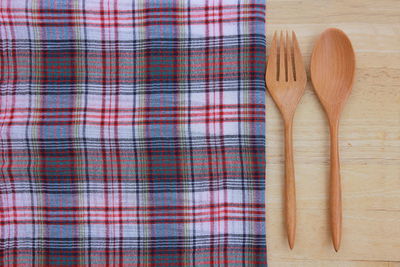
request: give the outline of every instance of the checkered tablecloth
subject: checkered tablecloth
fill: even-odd
[[[1,0],[0,8],[0,265],[40,266],[70,265],[92,266],[266,266],[264,201],[265,103],[264,67],[265,63],[265,0]]]

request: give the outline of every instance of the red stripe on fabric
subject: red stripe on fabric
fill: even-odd
[[[164,255],[164,252],[174,252],[183,248],[178,246],[176,247],[170,246],[172,247],[160,248],[159,246],[156,250]],[[261,246],[249,246],[247,250],[249,254],[254,253],[258,253],[261,251],[266,251],[265,247]],[[194,249],[190,247],[185,247],[185,250],[192,251],[196,250],[196,252],[203,253],[209,253],[210,249],[211,248],[205,247],[199,247],[195,249]],[[56,253],[52,255],[60,255],[61,257],[64,255],[79,253],[83,253],[82,252],[81,250],[75,250],[71,248],[62,252],[62,254],[58,254]],[[241,245],[229,244],[229,248],[233,250],[242,249],[243,245]],[[102,254],[106,251],[93,248],[92,249],[93,253],[96,254]],[[18,251],[22,253],[27,253],[31,251],[31,249],[21,249]],[[109,251],[112,252],[117,251],[115,252],[120,252],[122,251],[118,250],[110,248],[107,252]],[[124,253],[123,250],[122,253]]]
[[[210,83],[209,85],[210,77],[210,50],[209,41],[207,38],[206,45],[205,55],[206,65],[205,69],[206,75],[205,73],[206,85],[206,106],[210,106]],[[208,172],[210,179],[210,184],[209,188],[210,192],[210,200],[211,204],[214,204],[215,202],[214,194],[212,190],[214,179],[214,173],[213,168],[208,168]],[[210,36],[210,31],[209,12],[210,8],[209,4],[209,0],[206,0],[206,4],[205,13],[206,16],[205,25],[206,36]],[[206,136],[211,136],[211,131],[210,127],[211,125],[210,114],[210,110],[206,110],[207,114],[205,122],[206,124]],[[214,252],[215,250],[213,241],[210,245],[210,265],[214,267]],[[215,222],[215,218],[211,216],[210,221],[210,234],[213,236],[215,232],[214,226]],[[212,157],[212,153],[208,153],[208,163],[211,165],[214,161]],[[209,139],[207,139],[207,145],[210,152],[213,148]],[[213,205],[210,208],[211,212],[215,211]],[[194,124],[194,120],[191,120],[191,123]]]
[[[110,21],[123,21],[125,20],[130,21],[135,20],[158,19],[176,19],[199,18],[204,18],[204,15],[200,14],[196,15],[186,15],[182,14],[178,15],[169,15],[165,14],[153,15],[144,15],[133,18],[134,17],[119,17],[118,14],[112,19],[107,19]],[[23,19],[27,18],[33,20],[54,20],[52,21],[69,20],[80,19],[80,17],[77,17],[78,14],[67,16],[34,16],[36,15],[19,16],[5,15],[1,18],[13,20],[18,19]],[[214,16],[219,18],[219,20],[223,20],[221,18],[225,16],[239,16],[245,14],[258,14],[264,16],[265,12],[258,10],[250,10],[252,11],[230,12],[226,12],[223,14],[210,14],[210,16]],[[86,20],[97,20],[99,21],[103,18],[99,17],[85,17]],[[116,23],[116,28],[118,27],[118,23]]]
[[[225,148],[227,154],[232,155],[236,155],[231,157],[229,156],[225,156],[224,159],[235,159],[237,158],[237,154],[240,149],[235,147],[232,148],[229,147]],[[66,150],[62,151],[51,151],[52,157],[55,158],[59,157],[62,158],[71,153],[70,150]],[[24,150],[16,150],[13,153],[15,159],[21,159],[26,158],[26,151]],[[193,151],[196,155],[201,156],[208,155],[209,152],[208,149],[194,148],[193,147]],[[166,155],[169,150],[163,149],[159,150],[155,149],[152,148],[153,152],[157,154],[163,153],[162,154]],[[264,148],[258,147],[251,148],[252,153],[253,152],[262,152]],[[101,159],[99,160],[94,158],[100,154],[93,152],[90,153],[87,154],[91,156],[92,156],[94,161],[100,161]],[[121,162],[131,162],[131,159],[127,159],[125,160],[121,159]],[[58,162],[57,158],[54,162]],[[22,155],[17,155],[20,154]]]
[[[217,211],[211,212],[192,212],[170,213],[153,213],[141,214],[140,217],[150,217],[165,216],[166,218],[171,217],[179,217],[198,216],[211,215],[228,214],[226,215],[233,214],[240,214],[263,215],[265,211],[252,211],[234,210],[218,209]],[[135,217],[135,214],[120,214],[118,213],[114,214],[114,210],[119,212],[119,209],[115,209],[110,213],[102,213],[104,214],[90,212],[86,214],[51,214],[47,213],[40,216],[42,218],[73,218],[100,217],[104,217],[104,218],[108,217],[112,219],[118,218],[131,217]],[[32,214],[26,213],[17,213],[15,214],[1,214],[0,218],[8,218],[11,216],[17,218],[32,217]]]
[[[75,14],[79,14],[83,12],[90,14],[101,14],[102,10],[98,11],[99,10],[87,9],[83,10],[79,9],[70,9],[66,8],[60,9],[49,9],[43,8],[35,9],[13,8],[9,7],[2,9],[6,12],[21,12],[25,13],[27,10],[32,13],[57,13],[68,14],[70,13]],[[188,8],[157,7],[148,8],[131,10],[130,9],[118,10],[114,11],[120,14],[132,14],[133,12],[138,13],[150,13],[155,12],[153,13],[176,12],[186,12]],[[242,4],[239,9],[250,9],[259,8],[265,12],[265,5],[261,4]],[[200,6],[192,6],[190,10],[202,12],[207,8]],[[223,9],[237,9],[239,5],[223,5]]]
[[[227,216],[212,216],[209,218],[183,219],[167,219],[165,218],[157,220],[145,220],[141,219],[121,220],[125,224],[131,223],[140,224],[146,224],[150,225],[155,224],[169,224],[192,223],[208,223],[223,222],[224,220],[233,221],[244,221],[261,222],[265,221],[265,217],[237,216]],[[17,220],[15,217],[14,220],[4,220],[0,222],[0,225],[14,225],[14,221],[16,221],[15,225],[22,224],[36,224],[41,223],[49,225],[68,225],[91,224],[103,224],[107,227],[111,227],[113,225],[119,225],[120,219],[116,220],[112,220],[105,216],[106,219],[102,220],[91,219],[81,220],[46,220],[41,218],[37,219],[27,220]],[[212,214],[218,214],[217,212]],[[211,235],[215,235],[212,232]]]
[[[189,122],[182,120],[176,121],[178,120],[144,120],[142,121],[138,121],[134,124],[139,125],[183,125]],[[78,125],[84,123],[80,120],[75,120],[71,121],[38,121],[30,123],[31,126],[47,125],[49,126],[72,125]],[[207,116],[206,119],[191,120],[191,124],[200,124],[204,123],[206,124],[224,122],[238,122],[239,118],[225,118],[221,120],[219,119],[209,119]],[[261,117],[244,117],[239,120],[242,122],[264,122],[264,119]],[[104,127],[105,121],[102,117],[101,122],[95,121],[85,121],[87,125],[97,125],[102,126],[101,129],[110,128],[110,126]],[[118,126],[132,125],[132,121],[121,121],[123,122],[118,122]],[[9,125],[26,125],[26,122],[14,122],[10,121]]]
[[[130,113],[137,110],[150,111],[184,111],[189,110],[224,109],[235,109],[239,108],[244,109],[249,108],[247,109],[258,108],[265,108],[265,105],[261,104],[226,104],[222,105],[218,104],[219,105],[204,106],[206,105],[198,106],[166,106],[144,107],[125,108],[111,109],[105,109],[106,113],[115,112],[120,112],[118,113],[126,112]],[[67,108],[30,108],[32,109],[24,108],[17,108],[17,107],[13,110],[16,112],[26,111],[43,112],[62,112],[62,111],[66,112],[75,111],[102,112],[102,109],[92,108],[81,108],[77,107]],[[8,110],[0,108],[0,113],[4,113]]]
[[[163,50],[148,48],[153,51],[155,55],[174,55],[187,56],[189,52],[188,48],[181,48],[177,51],[174,51],[174,49],[170,48]],[[125,60],[141,59],[145,58],[145,52],[142,50],[138,51],[121,52],[119,53]],[[49,57],[52,59],[65,59],[65,56],[69,55],[80,56],[82,55],[82,51],[67,51],[59,50],[57,54],[53,54]],[[224,47],[223,49],[220,47],[215,47],[209,54],[230,54],[234,52],[238,52],[238,48],[234,47]],[[262,59],[264,55],[260,56],[261,47],[255,47],[248,45],[246,49],[242,49],[248,54],[255,54],[254,58]],[[29,55],[26,51],[22,50],[19,55],[20,63],[29,63]],[[93,51],[90,50],[85,52],[90,59],[103,58],[100,52]],[[193,55],[197,53],[200,54],[204,52],[204,48],[196,50],[196,48],[190,48],[190,54]],[[163,58],[162,60],[167,62],[172,60],[168,58]],[[113,56],[116,52],[110,51],[109,55]],[[245,51],[250,49],[251,47],[253,51]],[[231,44],[228,46],[235,46],[235,44]],[[35,58],[35,54],[31,56]],[[21,66],[27,67],[25,64]],[[21,60],[27,58],[25,61]],[[194,65],[191,62],[190,65]]]
[[[106,123],[104,115],[105,115],[107,90],[103,89],[101,102],[102,116],[100,126],[101,124],[100,136],[102,147],[101,151],[103,162],[102,166],[103,174],[103,181],[104,185],[103,192],[106,211],[108,214],[110,205],[109,202],[108,181],[109,183],[108,172],[107,157],[108,157],[104,139],[105,135]],[[107,62],[106,37],[105,26],[104,22],[106,19],[104,4],[104,0],[100,0],[100,15],[102,19],[100,24],[102,48],[101,47],[102,56],[102,60],[101,64],[102,68],[102,84],[105,85],[107,80],[107,74],[106,70]],[[105,244],[105,249],[108,250],[110,242],[109,243],[110,233],[110,223],[107,217],[105,223],[105,233],[106,237]],[[110,256],[107,252],[106,256],[106,260],[105,264],[109,265]],[[91,25],[85,22],[85,26],[89,26]]]
[[[189,22],[183,22],[176,20],[178,21],[153,21],[138,23],[122,23],[115,25],[119,28],[146,27],[149,26],[175,25],[187,25]],[[35,22],[35,26],[40,27],[82,27],[84,24],[79,22],[70,23],[66,22],[61,22],[57,23],[53,22]],[[89,26],[103,28],[108,28],[115,27],[114,23],[104,23],[103,21],[100,23],[96,23],[86,22],[85,26]],[[204,25],[215,24],[219,23],[219,20],[192,20],[189,24],[196,25]],[[245,21],[246,22],[257,22],[255,21],[265,22],[265,19],[262,17],[246,17],[240,19],[241,22]],[[10,26],[12,25],[19,26],[29,26],[24,22],[16,22],[14,23],[5,21],[1,23],[6,26]],[[222,23],[227,23],[238,22],[238,19],[224,19]]]
[[[194,209],[197,210],[206,209],[210,209],[211,207],[230,208],[239,208],[258,209],[262,209],[266,206],[264,204],[248,203],[217,203],[213,205],[190,205],[158,206],[140,206],[130,207],[124,206],[121,208],[125,211],[163,211],[167,210],[171,211],[176,210],[186,210],[190,211]],[[78,206],[72,207],[71,206],[61,207],[35,206],[35,209],[39,211],[80,211],[87,211],[87,208]],[[94,206],[89,209],[92,211],[106,211],[106,207]],[[17,206],[17,211],[27,211],[31,210],[31,206]],[[0,211],[5,212],[12,210],[12,207],[0,207]],[[109,211],[112,211],[116,209],[115,207],[108,207]]]
[[[103,117],[109,120],[114,121],[114,127],[118,126],[118,119],[131,119],[135,116],[131,115],[122,115],[118,116],[118,111],[113,114],[115,115],[104,113],[108,115],[101,115],[79,114],[73,113],[69,115],[50,115],[46,114],[40,115],[34,115],[30,118],[36,119],[38,118],[47,119],[45,122],[52,122],[51,120],[49,121],[48,119],[69,119],[73,120],[85,117],[91,119],[102,119]],[[138,118],[148,118],[148,121],[151,121],[151,118],[177,118],[184,119],[188,117],[203,117],[209,115],[206,113],[189,113],[185,114],[179,113],[173,113],[171,114],[149,114],[137,115]],[[224,116],[237,115],[237,112],[225,112],[214,112],[210,114],[213,117],[219,116],[218,120],[221,122],[225,119]],[[21,115],[5,116],[4,121],[16,119],[26,119],[31,115]],[[249,111],[245,112],[242,112],[241,115],[264,115],[264,112],[258,111]],[[220,132],[220,136],[224,135]],[[118,136],[117,134],[114,136]]]
[[[62,174],[58,170],[57,175],[53,172],[53,182],[59,182],[67,180],[72,181],[76,181],[79,177],[72,177],[69,175]],[[158,174],[157,180],[167,180],[165,181],[173,180],[183,180],[187,179],[187,176],[178,177],[172,174],[168,175],[169,174]],[[144,182],[148,182],[148,178],[140,178],[134,177],[129,179],[124,176],[124,182],[131,182],[135,181]],[[238,178],[243,179],[243,175],[242,172],[236,171],[229,171],[229,177],[234,178]],[[101,175],[101,179],[98,175],[90,175],[90,180],[96,182],[104,182],[104,179]],[[260,175],[252,175],[251,177],[255,179],[263,179],[265,175],[258,174]],[[205,180],[211,178],[203,176],[195,180]],[[13,180],[18,181],[26,181],[26,178],[18,178],[18,177]],[[143,175],[151,175],[151,173],[143,170]],[[208,170],[204,168],[196,171],[200,172],[204,172]],[[152,192],[151,188],[149,191]],[[110,178],[111,182],[113,180]],[[156,191],[158,190],[153,190]]]
[[[119,231],[119,237],[120,241],[119,245],[121,250],[123,249],[124,241],[124,229],[122,220],[123,214],[122,205],[123,207],[122,192],[122,174],[121,167],[122,169],[121,160],[119,140],[120,139],[116,138],[115,139],[116,164],[117,170],[118,192],[118,203],[119,209],[117,214],[121,219],[119,222],[120,226]],[[119,96],[120,80],[119,82],[120,75],[120,65],[121,67],[120,61],[119,46],[117,45],[115,53],[115,62],[116,66],[119,66],[116,70],[116,90],[115,109],[118,110],[120,104],[119,100]],[[119,33],[117,26],[118,22],[121,18],[118,17],[118,0],[114,0],[114,15],[115,27],[114,36],[115,40],[119,40],[118,32]],[[114,121],[114,136],[119,136],[119,129],[118,125],[119,117],[120,112],[115,112]],[[119,255],[119,265],[124,267],[124,258],[122,252]],[[114,252],[114,258],[116,255]]]
[[[57,79],[52,79],[48,78],[44,81],[40,81],[44,84],[48,83],[51,84],[55,84],[70,83],[74,82],[72,81],[74,80],[66,77],[61,77]],[[158,74],[156,75],[152,75],[150,79],[147,80],[147,83],[152,82],[169,81],[171,76],[166,74],[167,75]],[[197,74],[190,78],[193,82],[197,81],[201,81],[202,82],[206,79],[210,79],[206,77],[208,76],[196,73]],[[235,72],[224,72],[223,76],[224,75],[228,76],[230,79],[234,79],[242,76],[242,74]],[[259,74],[259,75],[263,73],[262,71],[252,71],[250,70],[245,72],[249,75],[254,74]],[[111,77],[102,85],[106,85],[110,84],[115,83],[115,79]],[[217,79],[223,75],[219,73],[213,73],[212,78]],[[100,79],[96,77],[91,77],[92,81],[96,81]],[[146,80],[144,79],[137,79],[137,82],[143,82]],[[27,79],[23,77],[19,79],[20,82],[25,80]],[[155,78],[157,77],[162,77],[160,78]],[[130,80],[132,79],[127,79]]]

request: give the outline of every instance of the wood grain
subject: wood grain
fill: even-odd
[[[267,193],[267,233],[268,261],[270,266],[400,266],[400,0],[307,0],[303,1],[287,0],[267,0],[267,34],[269,43],[274,31],[290,29],[296,31],[308,72],[311,53],[315,40],[322,31],[330,27],[338,27],[347,33],[353,44],[357,61],[356,78],[352,93],[343,111],[340,128],[340,145],[343,207],[343,236],[341,249],[337,254],[332,248],[329,227],[328,201],[329,197],[329,128],[323,111],[309,83],[297,109],[294,121],[293,136],[297,199],[297,227],[296,246],[292,251],[288,248],[286,239],[283,209],[284,164],[283,122],[271,98],[267,95]]]

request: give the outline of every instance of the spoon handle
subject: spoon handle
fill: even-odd
[[[285,122],[285,201],[286,225],[290,249],[293,249],[294,245],[296,229],[296,205],[295,182],[295,178],[293,156],[292,133],[292,120],[290,119]]]
[[[334,247],[337,252],[340,247],[341,238],[342,218],[342,209],[341,190],[340,167],[339,153],[338,136],[338,132],[339,120],[331,120],[330,123],[331,148],[330,150],[331,164],[330,199],[330,206],[331,224],[332,238]]]

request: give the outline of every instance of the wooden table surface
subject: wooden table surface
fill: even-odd
[[[279,113],[270,96],[267,94],[267,180],[266,184],[268,261],[270,266],[400,266],[400,0],[267,0],[267,37],[269,45],[274,30],[295,30],[308,68],[313,45],[320,32],[329,27],[336,27],[345,31],[352,41],[356,53],[357,65],[355,84],[342,116],[340,128],[341,166],[343,197],[343,227],[342,246],[338,253],[334,252],[331,242],[328,220],[329,136],[327,122],[310,82],[296,112],[294,124],[294,144],[297,197],[297,231],[295,247],[293,251],[288,248],[283,218],[283,135],[283,126]]]

